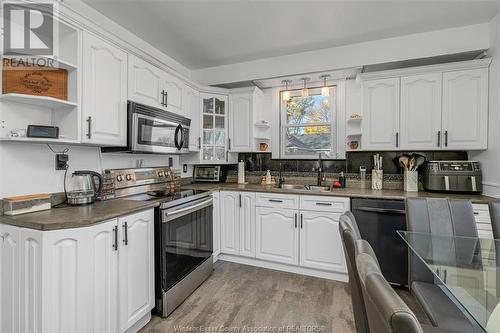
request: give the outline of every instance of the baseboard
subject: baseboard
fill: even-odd
[[[253,266],[277,270],[292,273],[310,276],[332,280],[343,282],[348,282],[348,274],[339,272],[329,272],[295,266],[271,262],[259,259],[243,257],[225,254],[221,254],[218,256],[218,260],[226,261],[231,262]]]
[[[140,319],[133,325],[128,329],[124,332],[127,333],[135,333],[148,324],[151,319],[151,313],[150,311]]]

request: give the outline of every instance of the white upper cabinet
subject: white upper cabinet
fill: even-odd
[[[183,115],[183,91],[185,86],[183,82],[179,79],[163,71],[162,76],[162,91],[164,98],[164,105],[168,111]]]
[[[120,332],[124,332],[144,316],[148,314],[154,306],[154,215],[153,210],[148,210],[120,218],[118,219],[118,227],[121,231],[119,257],[119,297],[120,315],[119,324]]]
[[[254,130],[256,125],[258,110],[263,104],[263,94],[261,90],[257,88],[243,88],[230,90],[229,99],[229,152],[249,152],[256,151],[258,143],[263,139],[255,136],[261,136],[261,134],[256,135]]]
[[[154,107],[161,108],[174,113],[183,115],[183,92],[185,85],[181,80],[151,64],[133,55],[129,55],[128,82],[128,98],[136,102]]]
[[[133,55],[129,55],[128,78],[128,98],[133,101],[154,107],[161,108],[164,102],[161,88],[163,83],[160,69],[141,59]]]
[[[443,127],[444,134],[443,149],[487,149],[488,123],[488,68],[475,69],[443,73]]]
[[[83,33],[83,90],[82,111],[83,125],[82,142],[110,146],[126,146],[127,134],[127,56],[125,52],[113,45],[89,33]]]
[[[441,142],[441,94],[442,77],[441,73],[431,73],[418,75],[401,77],[401,109],[400,148],[405,150],[420,149],[439,149]]]
[[[184,97],[184,116],[191,119],[189,138],[189,151],[199,151],[201,147],[200,124],[201,116],[200,95],[198,91],[190,87],[186,86],[183,93]]]
[[[363,82],[362,93],[363,113],[364,119],[362,125],[363,134],[362,139],[362,146],[364,150],[393,150],[398,148],[399,144],[399,113],[400,91],[400,78],[383,79],[371,80]]]
[[[237,152],[245,152],[252,151],[252,139],[253,119],[252,114],[253,94],[249,93],[237,93],[235,94],[230,94],[229,98],[230,106],[230,118],[229,133],[230,151]]]

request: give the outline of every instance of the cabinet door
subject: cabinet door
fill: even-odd
[[[167,73],[163,72],[162,81],[162,91],[164,94],[164,103],[168,111],[183,115],[183,97],[184,83],[179,79]]]
[[[82,103],[83,133],[82,142],[112,146],[125,146],[127,142],[127,56],[125,52],[97,37],[89,33],[83,33],[83,99]]]
[[[241,203],[239,216],[240,218],[240,256],[255,257],[255,193],[249,192],[240,192],[239,199]]]
[[[340,213],[318,212],[300,211],[300,265],[304,267],[339,272],[346,272],[346,264],[341,240],[339,230],[339,221]]]
[[[256,258],[287,264],[298,264],[298,238],[299,234],[298,223],[298,212],[294,210],[257,207],[256,212]]]
[[[223,191],[220,194],[220,209],[221,217],[220,215],[221,227],[221,253],[237,255],[239,254],[239,204],[239,192]]]
[[[441,125],[441,121],[442,73],[432,73],[428,74],[411,76],[401,78],[401,131],[400,136],[402,149],[435,149],[440,148],[442,140]]]
[[[218,256],[221,252],[221,246],[220,241],[221,237],[220,233],[220,192],[216,192],[212,193],[213,201],[213,252],[214,260],[216,260]]]
[[[86,299],[89,301],[89,322],[92,332],[117,332],[118,316],[118,309],[122,305],[118,303],[118,250],[114,246],[117,241],[117,221],[115,219],[108,222],[95,225],[86,229],[88,235],[87,248],[87,252],[89,268],[89,293]]]
[[[208,94],[201,94],[202,122],[202,132],[200,162],[203,163],[210,163],[223,164],[228,162],[228,157],[227,148],[228,142],[227,103],[227,96]]]
[[[19,238],[19,232],[17,228],[10,226],[0,224],[0,332],[20,332],[19,319],[20,294],[19,275],[20,271],[19,260],[19,253],[20,249]]]
[[[200,124],[201,113],[200,106],[199,98],[200,94],[197,90],[187,87],[184,91],[184,100],[185,116],[191,120],[189,136],[189,151],[199,151],[201,147]]]
[[[443,73],[443,113],[444,149],[487,149],[488,117],[488,68],[467,70]]]
[[[42,331],[58,333],[71,332],[91,332],[90,313],[90,307],[92,294],[89,287],[92,276],[87,234],[85,230],[78,228],[49,231],[45,231],[43,235],[43,245],[42,249],[43,257],[42,265],[43,269],[42,278]]]
[[[118,227],[120,231],[119,248],[119,319],[119,331],[123,332],[129,328],[145,315],[149,313],[154,306],[154,217],[153,210],[148,210],[120,218],[118,219]]]
[[[158,68],[135,56],[129,55],[128,78],[128,98],[133,101],[154,107],[162,108],[163,97],[161,93],[163,84],[162,79],[163,72]]]
[[[363,116],[362,127],[363,131],[362,142],[363,149],[368,150],[393,150],[399,147],[399,115],[400,109],[399,105],[400,99],[400,78],[390,78],[388,79],[372,80],[364,82],[362,90],[363,100]]]
[[[233,152],[248,152],[253,150],[252,137],[253,122],[252,105],[253,93],[240,93],[236,94],[230,95],[229,100],[230,104],[229,113],[229,137],[230,143],[229,150]]]

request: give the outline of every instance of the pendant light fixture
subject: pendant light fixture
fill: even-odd
[[[301,80],[303,80],[304,85],[302,90],[301,91],[301,96],[304,97],[308,97],[309,95],[309,91],[307,87],[307,81],[309,81],[309,78],[305,77],[306,78],[301,78]]]
[[[285,89],[286,90],[282,91],[282,99],[283,101],[287,101],[290,100],[290,92],[288,88],[289,83],[291,83],[291,80],[282,80],[281,83],[285,85]]]
[[[323,87],[321,89],[321,95],[325,97],[329,96],[330,92],[330,88],[327,85],[327,78],[331,76],[329,74],[325,74],[320,76],[323,80]]]

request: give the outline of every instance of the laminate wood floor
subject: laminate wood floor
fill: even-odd
[[[153,316],[152,320],[139,332],[146,333],[194,332],[246,332],[252,332],[279,332],[280,327],[299,326],[305,329],[309,326],[310,330],[302,330],[306,332],[326,332],[347,333],[355,331],[349,285],[345,283],[227,262],[219,261],[215,264],[213,275],[208,279],[179,307],[166,320]],[[283,332],[293,332],[293,330],[286,330]]]

